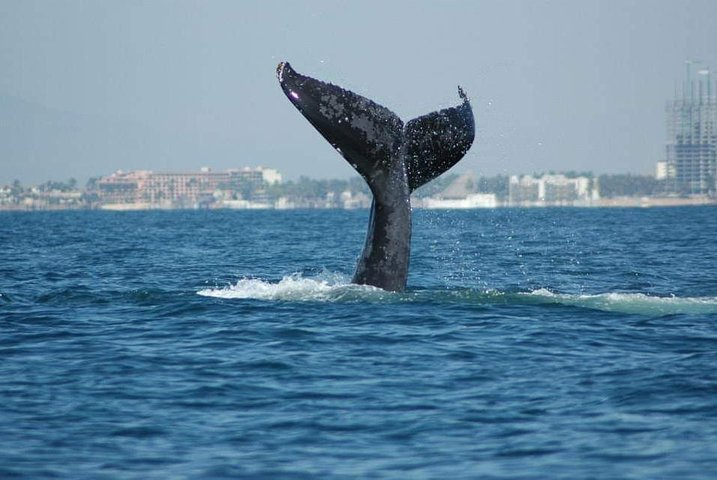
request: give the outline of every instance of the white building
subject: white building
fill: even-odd
[[[423,199],[422,207],[428,209],[464,209],[487,208],[497,208],[497,199],[495,194],[483,193],[474,193],[462,198],[443,198],[431,197]]]
[[[670,178],[674,178],[675,174],[674,166],[666,161],[658,161],[656,164],[655,178],[658,180],[664,180]]]
[[[275,169],[262,167],[257,167],[261,172],[263,181],[269,185],[278,184],[282,183],[282,176],[279,171]]]
[[[531,176],[511,176],[509,182],[509,206],[562,206],[589,205],[594,196],[590,178],[584,177],[569,178],[561,174],[545,175],[539,178]]]

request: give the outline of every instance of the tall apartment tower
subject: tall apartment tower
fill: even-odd
[[[710,70],[701,66],[699,62],[687,61],[686,66],[686,78],[680,90],[675,88],[675,99],[667,103],[667,119],[666,172],[669,190],[673,193],[684,195],[708,195],[715,196],[717,192],[717,98]]]

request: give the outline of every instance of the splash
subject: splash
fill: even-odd
[[[208,288],[198,291],[198,295],[224,299],[249,299],[273,301],[310,302],[374,302],[385,303],[406,302],[473,305],[561,305],[610,312],[651,316],[658,316],[678,314],[717,314],[717,297],[690,297],[660,296],[637,293],[612,292],[593,294],[573,294],[559,293],[543,288],[527,292],[508,292],[492,289],[484,290],[468,288],[442,288],[410,289],[403,293],[393,293],[371,286],[351,284],[349,278],[340,274],[325,272],[314,277],[305,277],[298,273],[284,276],[279,282],[253,278],[243,278],[225,287]]]
[[[304,277],[299,273],[283,277],[279,282],[272,282],[260,279],[246,278],[240,279],[234,284],[223,288],[203,289],[196,293],[203,296],[227,299],[249,299],[291,301],[371,301],[387,299],[395,294],[370,286],[351,284],[347,278],[336,274],[325,274],[318,277]]]
[[[717,314],[717,297],[692,297],[658,296],[639,293],[622,293],[614,292],[598,294],[568,294],[556,293],[546,289],[539,289],[531,292],[518,294],[533,303],[558,304],[611,312],[646,315],[699,314]]]

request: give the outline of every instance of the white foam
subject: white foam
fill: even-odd
[[[612,292],[600,294],[566,294],[556,293],[546,289],[539,289],[534,291],[522,294],[544,303],[553,303],[621,313],[649,315],[692,314],[706,314],[717,313],[717,297],[692,297],[658,296],[639,293],[632,293]]]
[[[239,280],[234,284],[223,288],[203,289],[196,293],[202,296],[229,299],[248,299],[298,301],[328,301],[371,300],[380,299],[393,294],[377,288],[369,286],[352,284],[347,278],[336,274],[325,274],[318,277],[305,278],[299,274],[293,274],[282,278],[279,282],[272,282],[260,279],[244,278]]]
[[[243,278],[228,286],[203,289],[196,293],[203,296],[226,299],[252,299],[276,301],[362,302],[409,302],[417,300],[440,303],[448,301],[461,303],[502,304],[506,303],[557,304],[604,311],[654,316],[676,314],[717,314],[717,297],[690,297],[660,296],[637,293],[612,292],[595,294],[572,294],[558,293],[544,288],[522,293],[508,293],[495,290],[448,290],[439,289],[417,290],[399,294],[393,293],[371,286],[351,284],[349,278],[340,274],[326,272],[314,277],[304,277],[300,274],[287,275],[277,282],[253,278]]]

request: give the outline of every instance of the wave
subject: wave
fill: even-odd
[[[351,284],[347,277],[337,274],[323,274],[316,277],[304,277],[299,273],[286,276],[277,282],[253,278],[243,278],[228,286],[203,289],[197,292],[199,295],[223,299],[248,299],[278,301],[319,302],[381,302],[385,303],[416,302],[491,305],[561,305],[610,312],[655,316],[679,314],[717,314],[717,297],[690,297],[660,296],[640,293],[613,292],[593,294],[571,294],[554,292],[544,288],[526,292],[502,292],[498,290],[484,290],[460,288],[436,289],[410,289],[403,293],[393,293],[371,286]]]
[[[284,277],[276,283],[260,279],[246,278],[241,279],[235,284],[220,288],[204,289],[196,292],[203,296],[227,299],[247,299],[293,301],[337,301],[384,300],[396,294],[371,286],[351,284],[346,277],[336,274],[325,274],[318,277],[306,278],[297,273]]]
[[[558,304],[611,312],[647,315],[700,314],[712,314],[717,313],[717,297],[692,297],[660,296],[636,293],[613,292],[598,294],[568,294],[556,293],[546,289],[539,289],[535,291],[517,294],[543,304]]]

